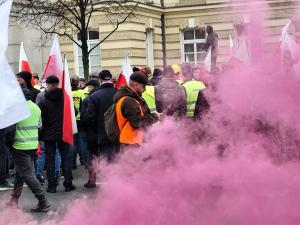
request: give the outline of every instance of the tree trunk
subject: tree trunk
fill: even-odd
[[[89,75],[89,57],[88,48],[87,41],[82,40],[82,58],[84,73],[84,77],[87,82]]]

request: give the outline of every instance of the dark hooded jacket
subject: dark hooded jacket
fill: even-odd
[[[81,118],[81,127],[84,132],[85,132],[87,141],[89,142],[93,142],[98,140],[97,129],[97,124],[95,123],[91,123],[89,122],[88,105],[90,100],[90,96],[94,93],[100,89],[100,87],[95,87],[89,94],[82,102],[81,110],[80,114]]]
[[[164,113],[169,116],[182,117],[186,115],[186,109],[187,107],[185,91],[183,87],[175,80],[173,78],[163,77],[158,83],[158,84],[155,88],[155,94],[157,111],[161,113]]]
[[[141,129],[151,125],[157,122],[158,118],[156,114],[150,113],[150,111],[145,100],[138,95],[128,87],[122,87],[116,94],[114,97],[114,102],[116,103],[122,98],[126,96],[129,96],[123,102],[121,106],[122,115],[127,119],[131,126],[135,129]],[[144,112],[144,116],[141,115],[140,108],[138,102],[141,105]]]
[[[104,116],[105,112],[109,109],[112,104],[113,106],[113,96],[117,93],[117,89],[115,88],[113,83],[104,83],[100,85],[100,86],[95,92],[91,94],[88,98],[87,104],[88,104],[86,112],[83,112],[83,118],[85,126],[89,126],[91,130],[95,131],[93,135],[97,134],[97,139],[99,144],[108,144],[110,143],[108,139],[106,134],[104,120]],[[89,140],[90,140],[96,137],[93,137]]]
[[[41,140],[47,141],[62,140],[63,120],[63,93],[62,89],[57,89],[50,91],[46,91],[45,96],[38,104],[41,110],[42,124]]]
[[[37,95],[41,92],[33,87],[32,86],[31,82],[31,78],[24,77],[25,83],[26,81],[26,86],[30,93],[31,97],[30,101],[31,99],[34,103],[36,101]]]

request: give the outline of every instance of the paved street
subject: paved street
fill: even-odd
[[[68,201],[72,201],[72,199],[76,199],[83,195],[90,197],[96,192],[96,189],[89,189],[82,187],[86,181],[87,177],[87,173],[85,169],[81,165],[77,170],[73,171],[74,181],[74,185],[78,188],[74,191],[68,193],[64,192],[64,188],[62,184],[64,179],[60,179],[60,184],[57,190],[57,193],[53,194],[47,193],[46,194],[52,206],[52,211],[56,212],[59,206]],[[30,209],[35,206],[37,202],[30,190],[26,186],[23,190],[22,196],[20,200],[20,205],[21,209],[25,212],[30,213]],[[50,218],[54,216],[53,212],[47,214],[45,213],[33,213],[32,215],[40,222],[44,217]],[[0,192],[0,196],[1,206],[7,201],[9,200],[11,191],[6,191],[4,192]],[[59,210],[59,217],[62,217],[65,211],[63,210]],[[47,184],[42,187],[46,190]]]

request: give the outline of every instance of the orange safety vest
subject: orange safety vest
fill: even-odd
[[[119,142],[122,144],[142,144],[142,138],[143,134],[141,129],[134,129],[130,124],[127,119],[123,116],[121,109],[121,108],[123,101],[128,97],[126,96],[125,96],[118,101],[116,105],[116,113],[118,125],[120,132]],[[137,100],[135,100],[139,105],[141,115],[144,116],[144,113],[142,108],[140,104]]]

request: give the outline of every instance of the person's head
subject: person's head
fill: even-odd
[[[86,87],[87,87],[89,93],[94,89],[99,86],[99,81],[96,79],[92,79],[90,80],[86,83]]]
[[[146,67],[143,67],[141,72],[142,72],[148,77],[150,77],[152,73],[151,68],[148,66],[144,66]]]
[[[79,81],[79,86],[80,88],[84,88],[85,86],[85,79],[84,78],[80,78]]]
[[[32,100],[32,96],[30,92],[27,88],[23,86],[23,88],[21,85],[22,90],[26,100],[29,101],[27,100]]]
[[[19,84],[24,85],[25,83],[28,88],[33,88],[31,83],[32,75],[30,72],[25,71],[21,71],[21,72],[17,74],[17,76]]]
[[[146,85],[151,85],[150,81],[149,81],[147,76],[140,72],[134,72],[130,77],[129,84],[129,88],[133,90],[136,93],[141,96],[141,94],[145,91]]]
[[[192,80],[194,75],[194,71],[192,65],[189,63],[183,63],[181,67],[181,72],[183,81]]]
[[[39,84],[39,77],[37,73],[34,73],[34,77],[33,75],[35,82],[35,84]]]
[[[108,70],[102,70],[99,74],[99,78],[101,83],[110,82],[111,82],[112,76],[111,72]]]
[[[57,77],[53,75],[52,75],[48,77],[47,76],[46,83],[48,92],[49,91],[51,91],[57,89],[59,86],[59,81],[58,77]]]
[[[156,67],[153,71],[153,77],[158,77],[162,76],[162,72],[163,73],[161,69],[157,68]]]
[[[141,70],[141,68],[139,67],[134,66],[132,70],[134,71],[132,72],[137,72]]]
[[[70,79],[71,85],[73,88],[80,86],[79,85],[79,80],[80,80],[78,76],[74,75],[73,76],[72,75]]]
[[[164,77],[174,79],[176,79],[176,75],[173,68],[171,67],[173,66],[168,66],[166,67],[165,68],[163,73],[164,75]]]
[[[209,34],[213,32],[213,27],[211,25],[207,25],[206,30],[207,33]]]
[[[180,67],[178,64],[172,64],[171,66],[173,70],[175,75],[175,79],[179,79],[180,77],[181,68]]]

